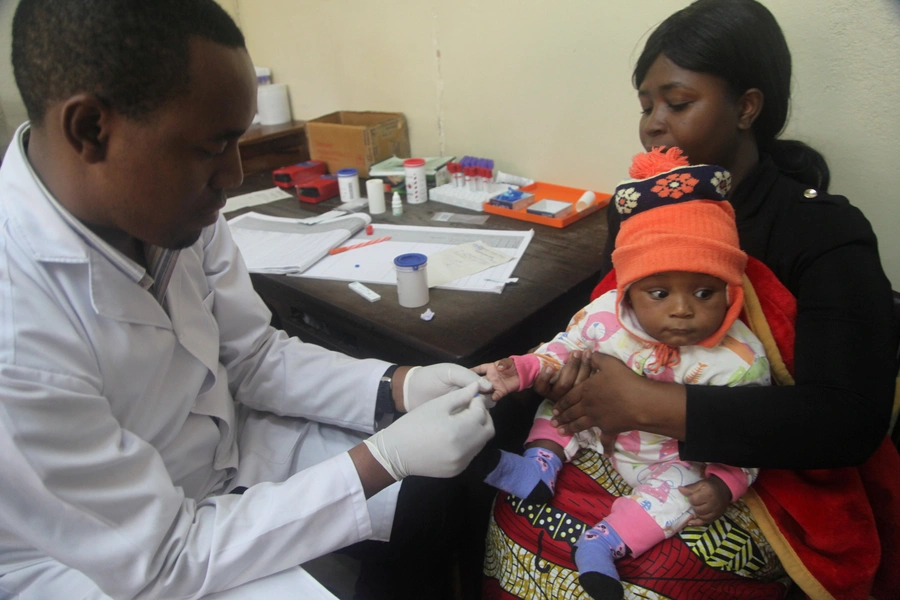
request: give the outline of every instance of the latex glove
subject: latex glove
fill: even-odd
[[[396,481],[411,475],[435,477],[451,477],[460,473],[472,459],[494,435],[494,426],[483,396],[477,394],[478,386],[477,382],[437,398],[398,419],[388,427],[376,433],[365,442],[376,461],[382,465]]]
[[[452,363],[441,363],[423,367],[413,367],[406,375],[403,385],[403,395],[404,411],[409,412],[438,397],[477,382],[479,392],[486,393],[492,389],[490,382],[468,369]]]

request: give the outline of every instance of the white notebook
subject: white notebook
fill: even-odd
[[[356,213],[313,224],[305,224],[295,219],[275,217],[249,212],[228,221],[232,235],[250,272],[287,274],[303,272],[327,255],[330,250],[339,246],[371,223],[371,217],[365,213]]]

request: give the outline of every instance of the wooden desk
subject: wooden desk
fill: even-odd
[[[254,174],[309,160],[309,152],[305,130],[305,121],[293,121],[292,122],[278,125],[252,125],[238,141],[239,150],[243,169],[245,176]]]
[[[513,274],[519,283],[508,284],[502,294],[431,289],[429,307],[436,315],[431,322],[419,318],[425,307],[414,309],[399,307],[395,286],[367,284],[383,297],[372,304],[348,289],[348,282],[258,274],[252,276],[255,288],[274,311],[277,322],[290,334],[357,357],[375,357],[401,364],[421,365],[447,361],[471,366],[516,353],[523,353],[565,328],[571,316],[588,302],[590,292],[599,280],[600,256],[607,234],[605,211],[600,211],[566,228],[557,229],[492,215],[483,227],[492,229],[523,230],[534,228],[535,235]],[[472,228],[478,226],[438,223],[430,219],[437,212],[482,214],[430,200],[422,205],[406,205],[402,217],[393,217],[390,212],[373,216],[374,223]],[[334,208],[339,202],[336,198],[312,206],[289,199],[233,212],[229,217],[251,210],[275,216],[307,216]],[[248,179],[232,195],[272,187],[270,173],[261,173]]]

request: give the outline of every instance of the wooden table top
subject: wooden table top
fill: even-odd
[[[485,214],[430,200],[421,205],[405,205],[403,216],[395,217],[389,212],[372,216],[373,223],[510,230],[534,229],[535,234],[513,274],[519,282],[507,285],[501,294],[438,289],[431,289],[428,307],[436,314],[430,322],[419,318],[425,308],[400,308],[395,286],[366,284],[383,297],[372,304],[347,288],[348,282],[274,275],[253,274],[254,286],[280,317],[299,324],[301,338],[323,343],[358,357],[376,357],[404,364],[423,364],[448,361],[470,366],[514,353],[523,353],[563,329],[576,311],[588,303],[590,292],[599,280],[600,259],[607,235],[605,212],[601,210],[561,230],[494,215],[482,226],[432,221],[434,213]],[[280,217],[303,217],[328,211],[340,203],[336,198],[312,205],[288,199],[229,213],[228,218],[249,210]],[[272,186],[270,173],[261,173],[247,178],[242,186],[229,196]]]

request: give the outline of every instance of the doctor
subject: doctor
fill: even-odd
[[[482,395],[490,385],[466,369],[452,365],[409,368],[337,354],[274,331],[221,215],[226,191],[243,180],[237,142],[255,114],[256,84],[253,66],[239,29],[213,0],[21,0],[13,24],[13,70],[31,121],[18,129],[0,168],[0,473],[0,598],[118,598],[283,597],[251,587],[277,578],[292,597],[320,597],[297,564],[365,539],[417,539],[406,532],[429,507],[404,498],[406,486],[393,483],[412,475],[445,478],[458,474],[494,432]],[[442,579],[429,591],[422,565],[410,564],[410,578],[421,597],[439,597],[450,592]],[[410,412],[374,434],[377,413]],[[400,587],[384,593],[400,599],[408,594]],[[433,549],[422,546],[413,555],[426,556]]]

